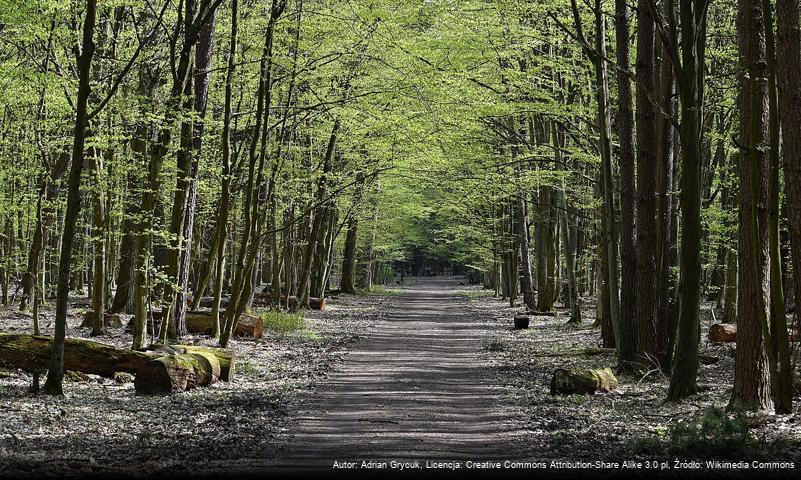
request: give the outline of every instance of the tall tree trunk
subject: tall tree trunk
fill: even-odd
[[[675,129],[671,120],[676,111],[675,90],[675,77],[668,50],[668,46],[664,39],[659,42],[661,53],[659,72],[659,99],[664,113],[657,116],[658,135],[657,140],[657,185],[656,222],[657,300],[656,325],[659,363],[663,372],[669,375],[672,367],[673,346],[675,342],[676,326],[673,310],[672,297],[674,284],[671,270],[674,265],[673,245],[674,215],[676,211],[673,199],[673,174],[675,155]]]
[[[222,176],[220,202],[216,217],[215,236],[215,242],[212,246],[214,252],[210,261],[209,269],[213,269],[214,275],[212,315],[212,338],[219,338],[221,332],[220,313],[225,265],[225,247],[227,240],[231,187],[232,166],[231,161],[231,131],[233,80],[235,75],[238,34],[238,0],[232,0],[231,7],[231,26],[224,99],[224,106],[222,140]]]
[[[269,139],[269,121],[272,108],[273,64],[272,55],[276,23],[285,10],[287,0],[273,0],[264,43],[261,70],[262,74],[259,83],[256,127],[249,154],[249,167],[246,188],[246,197],[244,207],[244,227],[234,275],[231,298],[225,312],[225,324],[220,339],[221,346],[226,347],[234,331],[237,322],[249,302],[253,288],[253,268],[261,246],[262,218],[266,210],[259,205],[267,198],[262,198],[264,175],[264,163],[267,152]],[[261,153],[257,155],[257,143],[261,137]]]
[[[795,133],[801,131],[801,29],[799,25],[799,0],[776,0],[778,31],[777,58],[781,59],[777,64],[778,107],[783,132],[782,139],[783,163],[787,218],[789,226],[792,257],[796,326],[801,322],[801,215],[796,214],[801,210],[801,136]],[[782,371],[782,376],[786,375],[787,371]]]
[[[738,251],[739,264],[737,342],[734,387],[729,406],[751,410],[766,410],[772,408],[770,385],[770,357],[767,353],[769,336],[767,332],[769,296],[769,236],[767,203],[768,173],[768,160],[763,146],[767,140],[768,102],[764,19],[761,0],[738,0],[738,36],[740,77],[739,106],[741,115],[739,141],[741,146],[739,175],[740,185],[740,231]]]
[[[697,392],[698,350],[700,339],[701,234],[701,139],[703,120],[703,99],[704,65],[706,38],[706,10],[707,0],[680,0],[679,12],[681,28],[680,51],[672,61],[676,76],[681,103],[680,124],[681,162],[681,174],[679,199],[682,214],[680,219],[681,245],[679,264],[680,277],[678,293],[679,299],[676,348],[667,400],[679,400]],[[672,51],[679,43],[676,39],[676,24],[670,23]],[[671,1],[668,10],[674,9]]]
[[[637,319],[636,315],[638,286],[637,281],[637,261],[635,249],[635,197],[636,193],[633,136],[633,108],[631,82],[626,72],[630,69],[630,57],[628,9],[626,0],[615,0],[616,41],[616,53],[618,68],[617,78],[618,84],[618,118],[617,122],[619,147],[621,220],[620,225],[621,280],[620,309],[621,338],[619,348],[618,368],[625,373],[634,370],[635,354],[637,343]]]
[[[607,65],[605,60],[606,54],[606,43],[605,22],[601,0],[595,0],[594,4],[595,26],[595,51],[591,53],[595,72],[595,89],[598,126],[600,134],[599,142],[601,153],[601,179],[604,208],[606,219],[605,237],[603,242],[604,246],[604,252],[607,257],[607,271],[609,314],[616,347],[620,345],[620,302],[618,278],[618,229],[615,219],[614,186],[611,152],[611,133],[610,102]],[[580,23],[576,0],[571,0],[576,25]]]
[[[558,191],[558,212],[560,228],[560,233],[567,280],[567,297],[564,302],[570,305],[570,323],[575,324],[580,324],[582,320],[581,315],[581,308],[576,277],[576,260],[574,244],[571,240],[571,230],[569,226],[570,211],[568,208],[566,190],[566,183],[563,179],[561,188]],[[555,158],[557,165],[563,165],[562,154],[562,147],[563,139],[558,126],[554,124],[552,133],[553,139],[553,145],[555,152]]]
[[[780,132],[776,75],[776,48],[772,7],[770,0],[762,0],[765,34],[768,78],[769,120],[769,182],[768,189],[770,288],[770,324],[773,377],[773,399],[776,412],[785,414],[792,412],[793,384],[793,375],[785,305],[780,244],[780,184],[779,180],[780,160]]]
[[[308,307],[308,302],[313,265],[314,255],[324,228],[325,208],[321,203],[326,196],[328,177],[331,171],[337,136],[340,126],[340,120],[337,118],[334,123],[328,143],[323,163],[322,172],[317,184],[317,188],[313,202],[319,204],[313,218],[309,238],[304,251],[302,264],[303,270],[299,282],[298,291],[299,305],[302,307]]]
[[[94,187],[92,191],[92,235],[93,253],[92,260],[93,264],[92,287],[92,309],[95,315],[90,335],[95,337],[106,333],[104,320],[106,305],[106,252],[107,248],[106,239],[106,218],[104,189],[102,177],[105,172],[99,151],[95,150],[89,156],[89,165],[94,177]]]
[[[637,289],[636,302],[637,308],[636,315],[638,324],[636,361],[649,367],[658,362],[657,358],[655,317],[657,300],[656,295],[656,204],[656,178],[655,173],[657,165],[654,146],[656,142],[656,126],[655,109],[649,98],[653,96],[655,80],[654,69],[654,19],[647,0],[638,0],[637,25],[636,99],[637,105],[636,121],[637,139],[637,195],[636,218],[636,267]]]
[[[211,15],[208,21],[203,25],[198,39],[193,76],[194,82],[194,102],[192,110],[198,115],[198,120],[193,122],[192,127],[191,147],[189,151],[189,171],[187,199],[183,214],[183,222],[181,247],[179,251],[178,282],[179,287],[176,293],[174,320],[179,333],[183,334],[184,330],[187,307],[187,293],[189,289],[189,279],[197,193],[197,180],[208,96],[208,89],[212,60],[216,9]]]
[[[78,90],[75,106],[76,112],[71,166],[68,182],[68,193],[61,247],[56,305],[55,328],[50,364],[44,389],[45,393],[52,395],[63,395],[62,383],[64,374],[64,348],[66,333],[66,325],[73,242],[81,204],[80,183],[84,160],[86,133],[89,121],[87,108],[90,91],[90,72],[95,49],[93,38],[96,20],[97,6],[96,0],[87,0],[84,19],[81,48],[77,59],[78,81]]]

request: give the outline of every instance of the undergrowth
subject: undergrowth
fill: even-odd
[[[382,285],[373,285],[368,288],[361,289],[357,289],[357,294],[362,295],[370,295],[393,296],[397,296],[402,294],[402,291],[395,289],[391,289],[386,287]]]
[[[757,438],[749,432],[749,418],[742,412],[728,414],[720,408],[713,407],[706,410],[700,423],[692,421],[682,421],[673,425],[668,429],[661,429],[652,435],[630,439],[626,444],[626,449],[636,453],[657,454],[661,453],[682,454],[691,454],[701,457],[730,456],[748,453],[769,453],[773,450],[782,448],[782,444],[768,444],[765,440]]]
[[[305,321],[301,315],[296,313],[289,313],[274,311],[270,311],[268,312],[264,312],[261,316],[266,328],[282,334],[294,332],[304,329],[305,325]]]

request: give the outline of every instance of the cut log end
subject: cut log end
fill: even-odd
[[[709,328],[708,338],[715,343],[729,343],[736,342],[737,330],[737,324],[714,324]]]
[[[618,385],[618,381],[609,367],[602,369],[579,369],[575,370],[559,369],[554,372],[551,382],[550,389],[550,394],[555,395],[586,394],[594,394],[598,392],[608,393],[616,389]]]
[[[193,353],[166,355],[149,361],[142,365],[137,372],[134,384],[137,393],[146,395],[178,393],[201,386],[206,386],[215,383],[220,376],[220,363],[213,354],[197,352]]]

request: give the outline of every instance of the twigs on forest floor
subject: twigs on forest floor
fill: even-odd
[[[540,357],[544,358],[557,357],[582,356],[589,356],[611,354],[615,354],[615,349],[594,347],[589,347],[584,349],[560,352],[540,352],[530,355],[533,357]]]

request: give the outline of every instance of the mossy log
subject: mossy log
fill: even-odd
[[[220,366],[220,370],[219,379],[226,382],[233,380],[235,372],[235,358],[231,352],[223,349],[190,345],[176,345],[175,347],[183,349],[185,353],[205,353],[215,356]]]
[[[106,327],[111,328],[118,328],[122,327],[122,320],[119,314],[104,313],[104,322]],[[84,318],[80,326],[82,328],[91,327],[94,325],[95,317],[95,312],[92,310],[88,310],[85,314]]]
[[[262,338],[264,329],[263,321],[260,316],[247,313],[243,313],[240,317],[236,325],[235,336],[243,337]],[[189,311],[186,315],[186,322],[187,330],[191,333],[209,335],[212,333],[212,316],[211,312],[203,311]],[[224,321],[221,314],[221,323]]]
[[[552,395],[563,394],[593,394],[597,392],[609,392],[614,390],[618,386],[618,381],[609,367],[602,369],[578,369],[574,370],[560,369],[555,371],[552,378],[550,387]]]
[[[136,392],[140,394],[166,394],[182,392],[201,386],[206,386],[214,383],[220,378],[220,365],[217,357],[210,353],[196,352],[192,353],[165,355],[151,360],[145,363],[138,369],[134,383]]]
[[[114,378],[115,372],[136,373],[140,366],[154,358],[155,354],[151,353],[120,349],[100,343],[87,340],[69,338],[65,340],[64,365],[65,370],[69,370],[98,375],[109,378]],[[51,337],[16,334],[0,334],[0,364],[12,368],[18,368],[28,371],[40,371],[45,370],[49,367],[53,342]]]
[[[223,349],[217,348],[194,345],[172,345],[152,344],[145,349],[160,355],[177,355],[191,353],[196,353],[209,354],[215,357],[219,363],[220,367],[219,379],[227,382],[233,379],[235,371],[235,357],[231,352]]]

